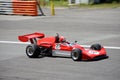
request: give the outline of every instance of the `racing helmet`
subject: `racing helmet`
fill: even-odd
[[[66,42],[66,39],[62,36],[60,36],[59,39],[60,42]]]

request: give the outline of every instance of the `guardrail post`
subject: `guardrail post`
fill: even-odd
[[[54,4],[54,0],[49,1],[51,2],[51,13],[53,17],[55,15]]]

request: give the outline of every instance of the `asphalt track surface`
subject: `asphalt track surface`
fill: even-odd
[[[116,8],[114,9],[97,9],[99,10],[93,9],[86,9],[56,9],[56,15],[54,16],[50,16],[49,11],[49,9],[44,9],[46,16],[42,17],[41,16],[37,17],[22,16],[18,16],[0,15],[0,80],[120,80],[120,27],[120,8]],[[99,43],[105,46],[111,47],[115,47],[113,48],[106,48],[109,58],[107,59],[96,61],[83,61],[75,62],[70,58],[63,58],[59,57],[55,58],[48,57],[33,59],[28,58],[25,53],[25,47],[28,45],[23,43],[24,44],[18,42],[17,36],[20,35],[29,33],[33,33],[34,32],[42,32],[46,34],[46,36],[55,36],[57,32],[58,33],[65,36],[67,40],[74,42],[74,40],[77,40],[79,44],[86,45],[90,45],[94,43]]]

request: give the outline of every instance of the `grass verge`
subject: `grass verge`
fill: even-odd
[[[87,5],[83,4],[77,5],[81,8],[116,8],[120,7],[120,3],[103,3],[101,4],[91,4]]]
[[[112,2],[114,3],[108,3],[94,4],[84,4],[70,5],[71,6],[68,5],[68,1],[54,1],[54,6],[56,7],[72,7],[85,8],[99,8],[97,9],[102,8],[116,8],[120,7],[120,3]],[[50,7],[50,1],[46,1],[48,2],[41,2],[41,6],[44,6],[42,7],[46,6],[45,7],[47,6],[48,7]]]

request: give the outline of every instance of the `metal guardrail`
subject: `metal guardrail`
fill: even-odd
[[[2,1],[0,1],[0,14],[13,14],[13,9],[12,2]]]
[[[22,0],[14,0],[13,3],[13,13],[15,14],[24,15],[37,16],[38,15],[37,6],[37,2],[34,0],[20,1]]]
[[[37,4],[39,3],[35,0],[0,0],[0,14],[11,14],[22,15],[37,16],[38,16],[38,8],[37,10],[38,7],[36,6],[39,6],[40,10],[39,8],[40,11],[42,16],[43,15],[45,14],[43,13],[41,8],[40,7],[41,6]]]

